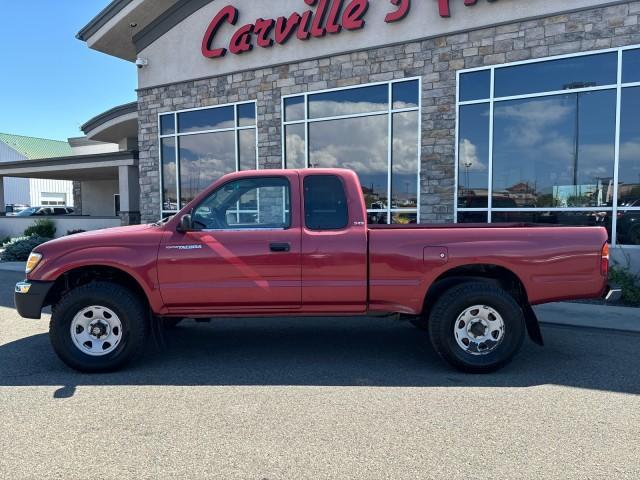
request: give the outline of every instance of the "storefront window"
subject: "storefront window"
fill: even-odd
[[[617,52],[611,52],[603,54],[580,56],[555,60],[531,63],[510,67],[502,67],[495,70],[495,97],[505,97],[537,93],[558,91],[610,85],[615,85],[617,81]]]
[[[160,116],[160,125],[162,200],[162,217],[174,213],[189,202],[211,183],[225,174],[240,170],[249,170],[257,168],[257,150],[256,109],[255,102],[230,105],[164,114]]]
[[[494,110],[493,185],[494,208],[501,200],[509,208],[554,208],[610,206],[612,201],[615,149],[616,91],[612,90],[510,101],[496,103]]]
[[[309,168],[348,168],[358,172],[364,193],[367,209],[385,209],[388,202],[388,120],[387,115],[342,119],[313,123],[309,125]]]
[[[490,96],[491,70],[483,70],[481,71],[467,73],[460,75],[460,101],[471,101],[488,99]]]
[[[640,86],[631,82],[640,80],[639,48],[623,49],[556,59],[539,60],[512,65],[501,65],[459,74],[457,172],[458,192],[456,206],[456,222],[537,223],[564,225],[601,226],[606,228],[613,243],[640,245],[640,228],[635,225],[640,216],[640,128],[636,119],[640,106]],[[496,83],[481,87],[481,73]],[[495,96],[482,97],[487,90]],[[619,119],[619,137],[615,136]]]
[[[163,138],[161,141],[161,159],[163,183],[162,202],[162,207],[163,211],[176,211],[178,207],[177,194],[177,172],[176,151],[175,138]]]
[[[629,50],[623,52],[623,64],[622,79],[623,83],[640,82],[640,48],[637,49]]]
[[[317,168],[336,167],[353,169],[359,176],[371,223],[418,223],[419,195],[420,82],[417,78],[388,83],[354,87],[326,92],[313,93],[283,98],[285,116],[283,124],[284,139],[283,146],[283,156],[285,168]]]
[[[389,93],[387,85],[378,85],[374,86],[333,91],[309,95],[308,99],[309,107],[309,118],[314,119],[359,114],[380,111],[387,111],[389,102]]]
[[[420,94],[419,83],[417,79],[412,81],[394,83],[392,91],[393,99],[393,109],[418,108],[420,99]]]
[[[638,118],[640,110],[640,87],[624,88],[622,92],[621,114],[620,149],[619,172],[618,183],[619,187],[618,194],[618,205],[625,208],[634,207],[640,207],[640,122]]]
[[[165,115],[161,116],[160,123],[160,127],[161,135],[170,135],[175,133],[175,115],[171,114],[169,115]]]
[[[490,112],[488,104],[460,106],[459,117],[458,168],[459,172],[458,193],[458,204],[460,208],[488,208],[488,184]]]

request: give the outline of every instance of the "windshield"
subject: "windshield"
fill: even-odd
[[[32,216],[38,209],[34,207],[32,207],[21,211],[21,212],[16,215],[18,216]]]

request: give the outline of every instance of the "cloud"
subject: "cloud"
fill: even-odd
[[[286,168],[305,168],[306,157],[304,133],[304,125],[286,126],[286,142],[285,146],[286,152]]]
[[[482,172],[487,170],[487,168],[479,159],[477,155],[477,147],[470,140],[465,138],[460,142],[459,151],[459,165],[464,168],[468,168],[469,172]]]

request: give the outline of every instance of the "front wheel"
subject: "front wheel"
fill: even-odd
[[[489,283],[475,282],[468,282],[449,289],[441,296],[432,309],[429,321],[429,328],[431,343],[438,354],[453,366],[462,371],[472,373],[488,373],[496,370],[509,363],[522,346],[526,327],[522,309],[511,295],[502,289]]]
[[[117,370],[129,362],[143,350],[148,328],[148,311],[141,299],[131,291],[120,285],[107,282],[96,282],[75,288],[65,295],[53,309],[50,325],[50,339],[55,351],[62,361],[72,368],[84,372],[105,372]]]

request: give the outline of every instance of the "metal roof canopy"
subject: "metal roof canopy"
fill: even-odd
[[[138,166],[138,151],[124,151],[111,153],[90,155],[80,155],[65,157],[57,157],[46,159],[28,160],[13,162],[0,163],[0,177],[35,178],[43,179],[76,181],[91,180],[119,180],[119,167]]]

